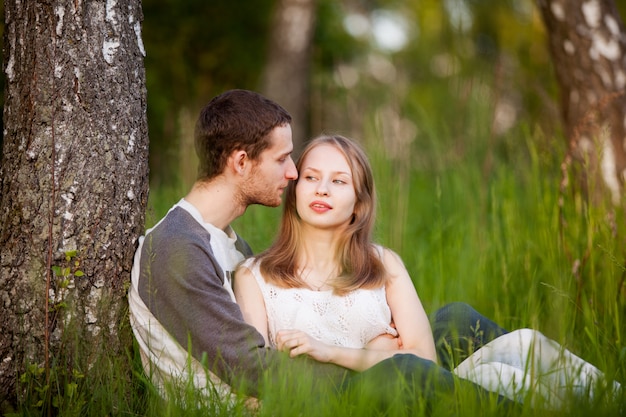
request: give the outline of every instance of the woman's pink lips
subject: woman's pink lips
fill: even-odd
[[[311,209],[317,212],[325,212],[332,209],[330,205],[325,202],[321,201],[314,201],[309,205]]]

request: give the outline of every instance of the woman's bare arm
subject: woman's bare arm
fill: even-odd
[[[265,303],[259,286],[251,271],[246,267],[239,267],[235,274],[234,283],[233,287],[236,301],[242,312],[245,321],[253,326],[263,335],[266,345],[269,345],[268,328],[268,322]]]

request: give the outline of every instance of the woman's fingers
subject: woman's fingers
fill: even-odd
[[[278,349],[284,351],[291,351],[301,345],[306,339],[306,337],[303,332],[295,330],[282,330],[277,332],[276,341]]]
[[[303,354],[308,353],[310,349],[310,338],[306,333],[296,330],[279,330],[276,337],[277,348],[282,351],[289,352],[291,357],[294,357]]]

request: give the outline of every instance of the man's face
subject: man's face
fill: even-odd
[[[253,165],[247,180],[244,185],[242,190],[246,205],[257,204],[273,207],[279,206],[282,202],[281,197],[284,190],[287,186],[289,181],[297,179],[298,175],[295,165],[291,157],[293,149],[292,138],[292,134],[290,125],[276,127],[270,134],[270,146],[262,152],[257,161]]]

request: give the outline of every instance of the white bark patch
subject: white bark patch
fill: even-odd
[[[563,47],[566,53],[570,55],[574,55],[575,51],[575,45],[568,39],[564,41],[564,43]]]
[[[515,104],[511,100],[502,99],[497,102],[495,109],[495,114],[493,126],[494,130],[497,134],[502,134],[509,130],[515,123],[517,119],[517,112]]]
[[[620,55],[620,50],[618,42],[614,39],[605,39],[601,34],[597,33],[592,38],[592,48],[596,50],[599,54],[603,56],[609,60],[616,60]]]
[[[103,43],[102,52],[105,61],[109,64],[113,64],[114,58],[120,45],[120,40],[116,37],[112,36],[105,39]],[[105,20],[113,26],[117,26],[118,23],[117,16],[115,9],[117,5],[117,0],[107,0],[106,5],[106,11]],[[117,29],[112,32],[119,32]]]
[[[619,26],[617,22],[612,16],[608,15],[606,15],[604,19],[607,27],[613,36],[619,37],[620,35],[620,31]]]
[[[286,7],[283,13],[283,19],[288,29],[288,35],[286,39],[288,49],[294,52],[301,52],[306,46],[307,35],[310,30],[311,14],[310,10],[302,7],[294,6]]]
[[[106,21],[111,23],[112,24],[116,25],[117,23],[117,19],[116,15],[115,8],[117,5],[117,0],[107,0],[106,5]]]
[[[55,8],[55,14],[58,18],[58,21],[56,27],[56,34],[57,36],[61,36],[62,32],[64,18],[65,12],[65,8],[61,5]]]
[[[604,181],[611,193],[613,203],[618,205],[620,194],[620,187],[617,175],[615,161],[615,156],[610,137],[606,131],[602,136],[601,141],[602,150],[601,169]]]
[[[560,21],[564,21],[565,19],[565,13],[563,8],[561,4],[554,1],[553,0],[550,4],[550,8],[552,13],[557,20]]]
[[[16,51],[15,44],[15,40],[13,36],[9,36],[10,40],[9,41],[11,46],[10,47],[10,55],[5,70],[5,74],[7,78],[8,81],[13,81],[14,77],[15,51]]]
[[[592,28],[597,28],[600,24],[602,15],[600,5],[597,0],[593,0],[583,3],[581,9],[586,22]]]
[[[582,136],[579,142],[580,149],[584,152],[586,153],[590,152],[593,148],[592,142],[591,142],[587,136]]]
[[[105,60],[108,64],[112,64],[116,53],[120,45],[120,42],[116,40],[105,40],[103,44],[102,52]]]
[[[70,210],[71,206],[74,201],[77,190],[76,186],[76,182],[66,191],[60,194],[61,199],[65,202],[65,211],[62,216],[66,220],[70,221],[74,218],[74,214]],[[67,247],[64,243],[64,248],[68,248]]]
[[[75,193],[76,189],[73,187],[67,192],[65,192],[61,193],[61,198],[65,201],[66,205],[67,206],[71,205],[75,198]]]
[[[129,136],[128,144],[127,149],[127,153],[131,154],[132,153],[134,152],[136,142],[135,137],[135,133],[133,132],[131,132]]]
[[[54,70],[54,75],[55,77],[60,79],[62,77],[63,67],[60,65],[56,64]]]
[[[133,15],[129,16],[129,23],[133,25],[133,27],[136,37],[138,46],[141,54],[145,57],[146,53],[144,45],[142,40],[141,25],[139,21],[134,21]]]

